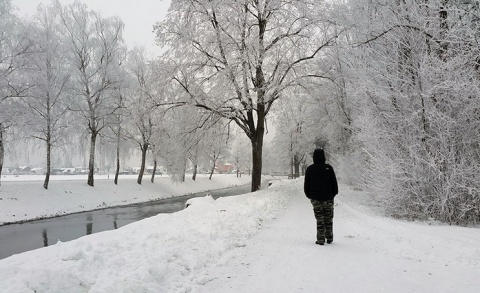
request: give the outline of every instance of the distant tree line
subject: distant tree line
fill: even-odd
[[[121,158],[130,155],[135,147],[141,155],[141,165],[137,181],[141,185],[148,158],[155,165],[150,181],[154,182],[157,160],[161,158],[174,179],[184,180],[189,159],[195,167],[193,180],[200,163],[210,168],[212,157],[228,157],[228,142],[225,121],[217,115],[169,101],[167,96],[176,94],[166,90],[161,60],[149,60],[143,48],[128,49],[122,37],[124,23],[114,16],[106,18],[79,2],[67,5],[54,1],[48,5],[40,5],[34,17],[28,20],[21,20],[14,14],[10,1],[0,1],[0,73],[2,77],[0,83],[0,175],[6,153],[20,153],[29,151],[22,142],[36,140],[45,150],[46,174],[43,186],[46,190],[49,184],[53,158],[60,156],[59,152],[63,149],[62,156],[73,157],[78,148],[75,144],[81,144],[80,149],[88,153],[88,184],[94,187],[94,175],[98,159],[96,153],[115,153],[116,161],[114,183],[118,183]]]

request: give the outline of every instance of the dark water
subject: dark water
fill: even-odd
[[[58,217],[19,224],[15,224],[0,226],[0,259],[8,257],[12,255],[39,248],[55,244],[59,240],[64,242],[78,238],[82,236],[103,231],[116,229],[130,223],[140,220],[162,213],[172,213],[183,209],[186,201],[190,198],[204,196],[208,193],[212,195],[215,199],[219,197],[231,196],[250,192],[251,184],[206,192],[202,192],[183,196],[134,205],[112,208]]]

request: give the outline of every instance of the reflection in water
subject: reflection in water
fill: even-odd
[[[76,238],[85,235],[89,235],[93,233],[93,218],[91,214],[87,214],[85,223],[86,227],[85,233],[81,232],[75,237],[73,238]],[[42,233],[43,243],[43,247],[45,247],[49,246],[48,235],[48,230],[47,228],[43,228]],[[114,215],[113,216],[113,228],[118,230],[119,226],[117,222],[118,215],[116,214]],[[51,231],[54,235],[56,231],[54,227],[52,227]],[[107,227],[105,230],[109,230]]]
[[[117,214],[114,215],[113,225],[114,229],[117,229],[118,228],[117,221]]]
[[[87,214],[87,217],[86,221],[87,219],[86,230],[86,235],[88,235],[92,234],[93,227],[93,223],[91,214]]]
[[[42,233],[43,239],[43,246],[46,247],[48,246],[48,240],[47,229],[45,229],[47,228],[43,229]]]

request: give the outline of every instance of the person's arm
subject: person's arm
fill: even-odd
[[[309,176],[310,178],[309,173],[309,169],[308,167],[305,173],[304,186],[304,192],[307,198],[311,198],[309,196],[309,180],[310,182]]]
[[[335,173],[333,167],[330,168],[331,176],[331,178],[332,190],[334,194],[334,195],[338,194],[338,185]]]

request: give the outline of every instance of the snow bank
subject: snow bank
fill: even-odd
[[[291,194],[298,193],[298,187],[280,182],[264,190],[239,196],[222,198],[215,201],[210,205],[193,205],[182,211],[171,214],[161,214],[123,227],[117,230],[103,232],[83,237],[79,239],[16,255],[0,261],[0,287],[2,293],[45,292],[51,293],[102,292],[186,292],[191,290],[193,284],[201,284],[209,281],[197,271],[217,260],[225,251],[246,245],[246,240],[260,228],[264,222],[273,218],[284,208]]]
[[[185,203],[185,208],[190,206],[194,204],[197,205],[210,205],[214,202],[214,198],[210,195],[209,194],[203,197],[200,197],[188,199]]]
[[[250,175],[237,178],[235,174],[218,174],[209,180],[207,175],[198,175],[196,181],[187,178],[185,183],[173,183],[169,177],[156,177],[155,183],[150,183],[149,178],[145,177],[142,185],[136,184],[136,176],[130,176],[126,178],[120,178],[118,185],[114,185],[113,179],[107,180],[107,176],[99,176],[95,183],[95,187],[88,186],[85,181],[78,180],[84,177],[70,176],[53,176],[47,191],[42,186],[44,176],[5,176],[0,187],[0,224],[50,217],[110,207],[150,201],[175,196],[240,185],[249,183],[251,179]]]

